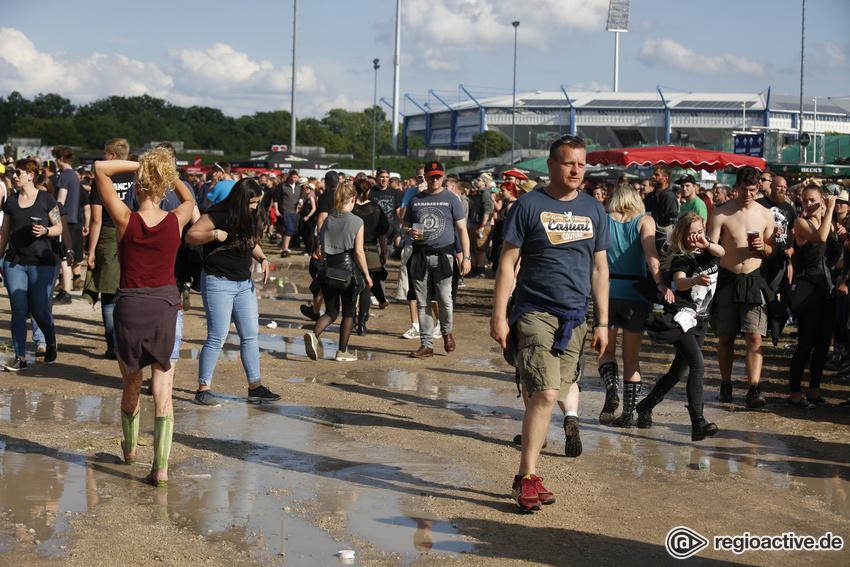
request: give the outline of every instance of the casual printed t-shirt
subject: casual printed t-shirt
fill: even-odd
[[[133,189],[135,176],[135,172],[123,172],[110,177],[117,192],[118,196],[121,201],[125,201],[127,197],[128,192]],[[96,180],[92,184],[91,201],[91,205],[96,205],[103,207],[102,219],[103,226],[114,227],[114,223],[105,207],[104,208],[103,203]]]
[[[394,226],[395,212],[399,207],[400,209],[403,197],[399,191],[389,187],[381,191],[376,187],[372,187],[370,194],[370,200],[378,204],[381,208],[391,226]]]
[[[770,210],[774,218],[774,226],[782,229],[782,234],[776,234],[776,244],[782,250],[788,250],[792,245],[792,231],[797,215],[796,211],[793,205],[786,201],[780,204],[775,203],[766,196],[755,201]]]
[[[65,201],[65,205],[68,212],[67,222],[72,224],[79,222],[79,215],[81,186],[78,175],[71,169],[64,169],[59,175],[56,185],[57,193],[59,189],[66,189],[67,193]]]
[[[708,315],[715,292],[718,276],[718,269],[720,258],[714,256],[706,248],[692,255],[675,257],[671,266],[671,273],[684,272],[686,277],[705,275],[710,275],[710,286],[695,285],[687,290],[676,290],[676,295],[694,304],[699,315]]]
[[[692,200],[681,204],[679,211],[680,216],[683,212],[690,211],[694,211],[702,218],[704,222],[707,222],[708,214],[707,206],[700,197],[695,196]]]
[[[421,242],[430,247],[437,249],[453,246],[455,242],[455,222],[466,219],[459,197],[444,188],[443,190],[435,194],[429,194],[426,190],[417,194],[411,199],[405,213],[404,221],[411,223],[423,223],[425,235]]]
[[[594,253],[610,248],[608,218],[601,203],[589,195],[579,192],[571,201],[563,201],[553,198],[541,187],[522,196],[512,206],[505,221],[503,240],[521,248],[521,265],[516,288],[517,303],[556,304],[572,310],[583,308],[591,292],[591,283],[594,264]]]

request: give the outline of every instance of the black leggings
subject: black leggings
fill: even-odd
[[[335,289],[325,286],[321,287],[325,304],[325,314],[329,316],[332,321],[336,320],[340,312],[340,302],[343,318],[353,318],[355,315],[357,295],[357,286],[354,284],[343,290]]]
[[[789,389],[791,393],[796,393],[801,391],[802,378],[806,363],[810,357],[809,370],[809,388],[819,388],[830,345],[833,327],[830,323],[835,318],[836,300],[820,290],[815,290],[796,310],[798,325],[798,344],[791,361],[789,372]]]
[[[673,343],[676,353],[670,368],[667,373],[658,380],[656,387],[653,391],[659,390],[662,398],[681,380],[687,369],[688,373],[686,393],[689,404],[698,408],[703,405],[703,380],[705,368],[702,346],[707,332],[707,321],[700,319],[696,327],[692,333],[687,333]]]

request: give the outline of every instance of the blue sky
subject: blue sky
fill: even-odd
[[[80,104],[108,96],[149,94],[183,106],[200,105],[216,107],[233,116],[290,108],[293,0],[240,2],[171,0],[146,0],[130,6],[110,2],[41,0],[36,3],[4,1],[0,23],[0,97],[16,90],[28,97],[54,91]],[[612,90],[614,34],[605,31],[609,0],[403,0],[401,93],[427,101],[429,88],[450,102],[462,98],[457,85],[463,84],[477,96],[510,93],[513,61],[513,20],[519,20],[517,91],[557,91],[563,83],[570,90]],[[630,32],[620,35],[619,91],[654,91],[658,84],[666,89],[701,92],[759,92],[771,86],[773,93],[800,94],[801,0],[631,0]],[[301,0],[299,4],[297,116],[321,116],[332,107],[358,111],[372,104],[374,83],[373,58],[379,58],[378,97],[392,101],[395,0]],[[850,0],[808,0],[807,4],[805,96],[850,97]],[[415,112],[415,107],[402,98],[401,113]]]

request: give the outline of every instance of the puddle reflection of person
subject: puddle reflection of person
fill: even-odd
[[[154,456],[152,470],[145,480],[156,486],[167,486],[167,464],[172,442],[173,422],[172,390],[173,368],[170,358],[173,349],[180,298],[174,274],[174,266],[183,228],[191,219],[194,203],[189,187],[180,181],[170,152],[164,148],[155,148],[148,153],[138,162],[115,160],[95,162],[94,171],[103,204],[115,224],[121,272],[119,288],[114,299],[115,307],[114,316],[118,362],[123,378],[121,409],[123,435],[122,449],[125,462],[136,461],[139,426],[139,400],[143,367],[151,366],[153,371],[152,390],[155,408],[154,439]],[[110,176],[135,170],[136,193],[139,203],[138,212],[132,212],[119,198]],[[162,211],[158,205],[172,185],[182,204],[172,212]]]

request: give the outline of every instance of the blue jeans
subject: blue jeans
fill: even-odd
[[[51,295],[56,273],[56,266],[13,265],[4,259],[3,264],[6,285],[11,307],[11,326],[14,349],[17,357],[24,358],[26,353],[27,329],[26,320],[29,312],[43,334],[46,345],[56,345],[56,338],[54,324],[51,312]]]
[[[199,384],[206,386],[210,385],[217,360],[230,328],[231,318],[235,322],[240,341],[240,356],[249,384],[261,381],[259,359],[258,332],[259,334],[258,305],[254,285],[252,279],[236,282],[222,277],[212,276],[201,271],[201,293],[206,316],[207,328],[207,338],[201,350],[199,360]]]

